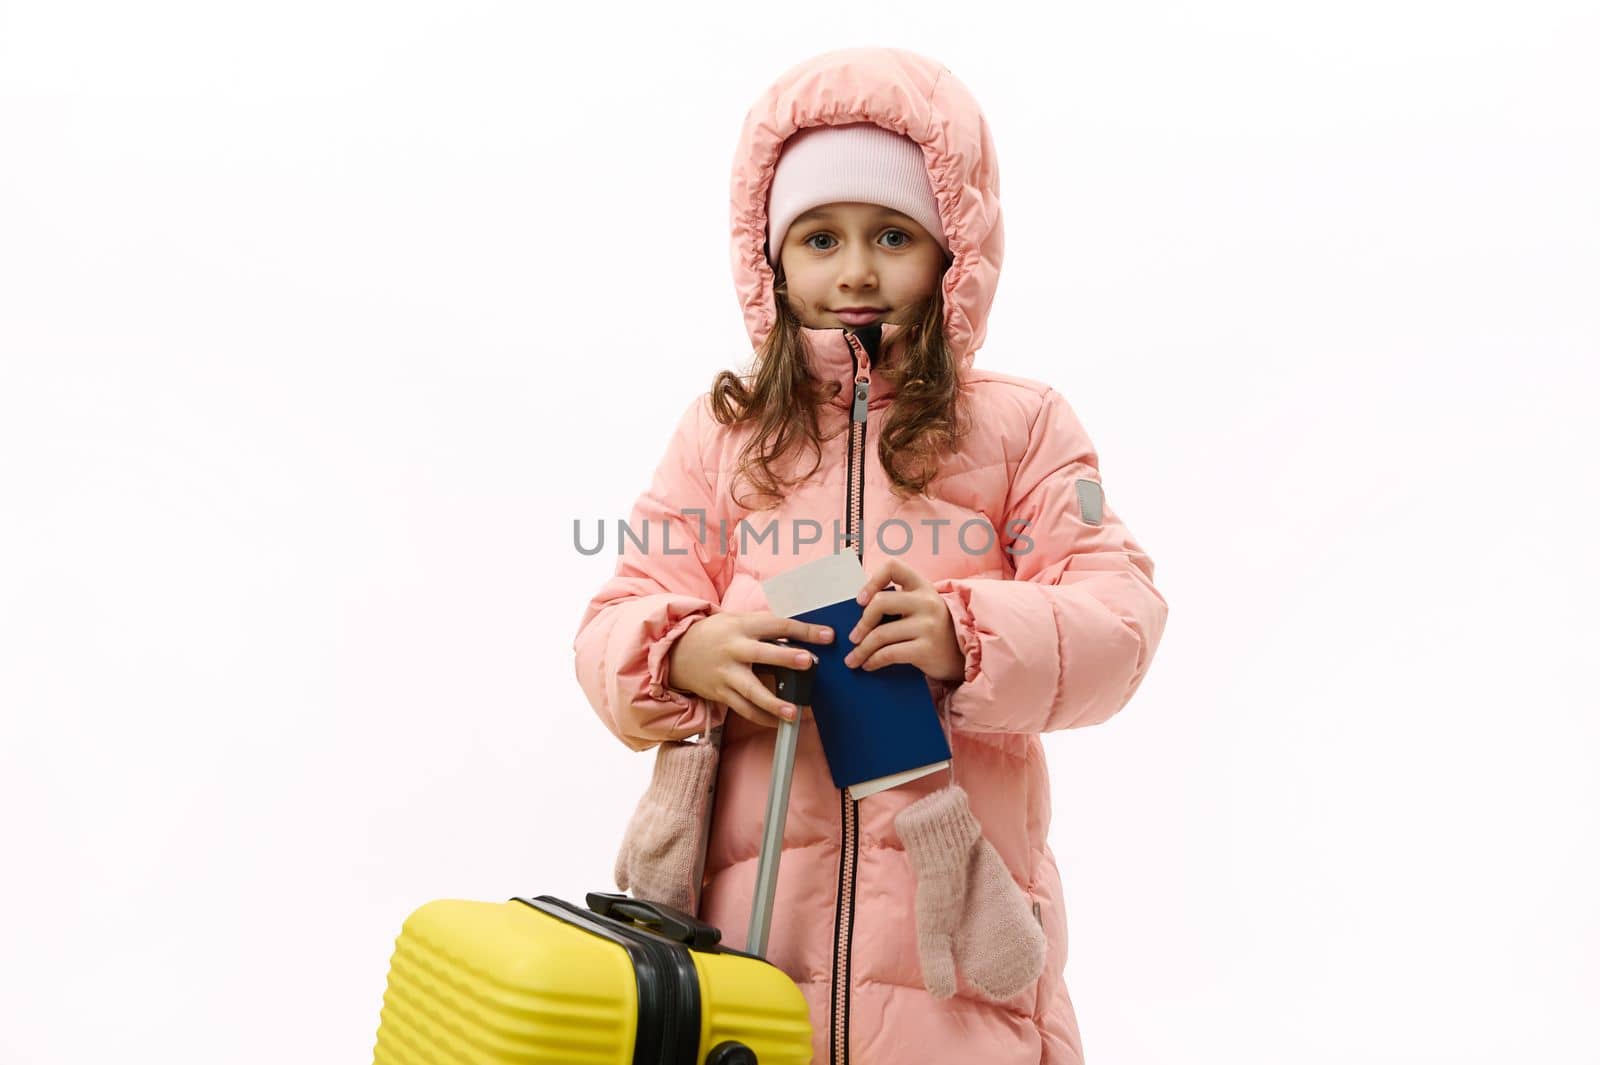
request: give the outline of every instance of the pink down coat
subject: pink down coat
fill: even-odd
[[[751,343],[758,346],[775,323],[773,276],[763,251],[767,192],[784,140],[804,126],[872,121],[920,144],[954,259],[943,280],[945,333],[972,399],[975,429],[921,499],[896,498],[876,457],[878,434],[894,391],[870,372],[863,513],[864,565],[869,573],[896,555],[935,584],[951,612],[966,665],[960,684],[930,683],[952,739],[954,777],[970,795],[973,812],[1042,923],[1048,943],[1045,971],[1034,986],[1003,1004],[984,1000],[962,981],[954,998],[939,1001],[924,989],[917,950],[914,876],[892,822],[900,810],[950,780],[942,773],[851,803],[834,787],[810,719],[802,727],[768,957],[796,981],[812,1008],[816,1063],[870,1065],[1081,1063],[1079,1028],[1064,980],[1068,936],[1062,886],[1048,841],[1052,809],[1041,733],[1104,722],[1128,703],[1149,668],[1168,614],[1149,559],[1108,503],[1095,507],[1099,456],[1064,396],[1042,383],[973,366],[997,286],[1004,244],[996,156],[987,122],[968,90],[938,63],[902,49],[858,48],[825,53],[789,69],[754,105],[743,126],[732,174],[732,270]],[[804,330],[812,373],[848,386],[822,414],[823,454],[818,472],[775,510],[746,512],[730,499],[730,478],[747,431],[718,425],[703,395],[688,405],[628,523],[650,538],[646,551],[630,542],[582,617],[574,644],[577,678],[601,721],[628,747],[641,750],[727,722],[701,911],[734,948],[744,945],[775,733],[668,685],[668,651],[687,627],[716,611],[765,611],[761,580],[832,551],[844,519],[850,385],[865,364],[842,329]],[[886,324],[879,364],[893,359],[901,328]],[[792,461],[808,470],[812,451]]]

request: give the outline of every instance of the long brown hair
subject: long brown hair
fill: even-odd
[[[786,279],[779,264],[774,282],[777,321],[753,356],[752,372],[744,376],[725,369],[717,373],[710,391],[714,416],[723,425],[754,423],[755,429],[740,453],[734,483],[747,479],[767,502],[759,510],[778,505],[787,488],[803,483],[820,467],[822,438],[817,409],[844,388],[842,381],[819,382],[808,372],[801,323],[789,305]],[[970,426],[958,370],[944,337],[942,284],[935,284],[932,296],[917,308],[893,349],[899,353],[892,366],[874,367],[874,373],[892,381],[899,388],[885,419],[878,443],[878,456],[896,494],[904,498],[924,493],[943,455],[955,451]],[[784,478],[772,467],[801,445],[809,445],[817,454],[810,470],[796,477]],[[733,487],[729,489],[736,503],[744,506]]]

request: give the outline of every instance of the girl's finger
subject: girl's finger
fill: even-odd
[[[735,682],[735,694],[741,695],[757,709],[762,715],[771,719],[770,727],[776,727],[780,718],[791,718],[795,712],[793,708],[764,685],[761,680],[753,672],[745,671],[745,676]]]
[[[866,604],[870,597],[893,583],[901,590],[915,591],[929,586],[929,582],[902,560],[897,558],[885,563],[874,571],[856,597],[858,603]]]
[[[879,623],[885,615],[892,614],[903,616],[908,616],[922,609],[923,605],[921,600],[907,592],[897,591],[880,591],[873,596],[866,605],[861,619],[847,637],[852,643],[858,643],[862,637]]]
[[[867,670],[875,670],[891,664],[900,663],[917,663],[924,645],[920,641],[912,640],[893,643],[883,647],[872,654],[864,661],[860,663],[860,668]]]
[[[869,574],[866,584],[861,588],[856,597],[856,601],[861,604],[867,603],[872,596],[887,586],[892,581],[892,572],[896,559],[882,564]]]
[[[830,643],[834,638],[834,633],[830,628],[793,619],[783,619],[788,622],[788,627],[783,634],[791,639],[820,644]]]
[[[903,559],[895,557],[890,564],[890,579],[903,590],[910,591],[916,591],[926,586],[930,583]]]
[[[902,619],[875,627],[845,658],[846,665],[852,668],[859,667],[882,647],[892,644],[916,640],[925,631],[918,619]]]
[[[778,729],[778,719],[763,710],[738,692],[730,691],[724,701],[728,705],[728,709],[753,724],[757,724],[764,729]]]
[[[834,637],[831,630],[826,627],[768,613],[750,615],[751,620],[744,626],[745,634],[760,640],[783,638],[821,644],[830,643]]]
[[[741,661],[752,665],[758,663],[802,669],[810,668],[815,662],[815,656],[801,645],[781,645],[760,640],[748,639],[735,644],[734,656]]]

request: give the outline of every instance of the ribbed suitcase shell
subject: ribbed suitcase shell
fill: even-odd
[[[395,945],[378,1031],[373,1065],[511,1065],[634,1065],[638,1014],[638,978],[629,950],[583,927],[516,900],[499,903],[441,899],[422,906],[407,919]],[[811,1059],[812,1031],[806,1001],[786,974],[760,959],[738,953],[697,951],[636,927],[631,931],[690,954],[697,975],[700,1001],[697,1065],[718,1045],[734,1040],[754,1050],[761,1065],[807,1065]],[[691,1064],[653,1055],[650,1060]]]

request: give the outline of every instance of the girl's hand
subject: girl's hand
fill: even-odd
[[[892,663],[907,663],[917,666],[928,677],[947,682],[963,680],[965,671],[965,656],[960,646],[950,610],[932,584],[899,559],[884,564],[871,577],[856,598],[865,606],[863,618],[847,638],[857,646],[843,659],[846,665],[870,670]],[[899,619],[883,625],[877,624],[885,614],[900,614]],[[901,590],[883,590],[892,580]]]
[[[794,721],[797,708],[779,699],[767,683],[768,678],[754,674],[752,663],[809,668],[814,662],[810,652],[801,647],[783,647],[762,641],[782,637],[821,644],[833,641],[832,630],[762,611],[750,613],[724,612],[711,615],[692,623],[674,643],[668,658],[668,684],[674,689],[727,705],[729,709],[757,725],[776,728],[780,717]]]

